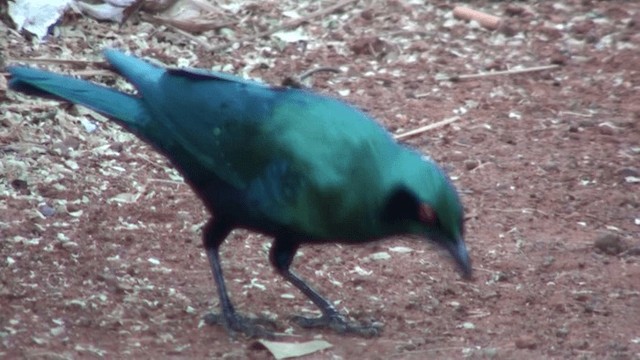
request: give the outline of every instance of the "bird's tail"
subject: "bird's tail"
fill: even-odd
[[[12,66],[7,69],[11,77],[9,83],[10,88],[27,94],[65,100],[75,104],[83,105],[119,122],[127,128],[134,131],[142,126],[148,116],[140,97],[128,94],[100,85],[88,81],[33,68],[20,66]],[[144,61],[114,50],[107,50],[104,54],[117,71],[139,88],[155,81],[162,75],[163,70]]]

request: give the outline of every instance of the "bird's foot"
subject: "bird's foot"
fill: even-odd
[[[250,338],[261,338],[272,339],[276,337],[276,333],[272,330],[276,329],[276,323],[273,321],[268,319],[257,317],[249,317],[234,313],[229,316],[224,316],[225,314],[211,313],[204,315],[203,319],[207,325],[223,325],[233,339],[238,332]]]
[[[322,315],[321,317],[311,318],[300,316],[294,316],[291,321],[304,328],[311,328],[326,327],[331,329],[340,334],[353,333],[365,337],[373,337],[379,335],[383,326],[378,323],[373,323],[368,325],[364,325],[357,323],[347,321],[341,314],[332,314],[330,315]]]

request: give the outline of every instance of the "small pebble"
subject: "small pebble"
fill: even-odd
[[[622,168],[617,171],[617,175],[621,177],[621,178],[632,177],[640,177],[640,170],[630,167],[624,167],[626,168]]]
[[[387,260],[391,258],[391,255],[386,252],[380,252],[370,255],[370,257],[373,260],[379,261],[380,260]]]
[[[464,163],[465,169],[469,171],[474,169],[478,167],[479,166],[479,162],[476,160],[466,160]]]
[[[47,217],[50,217],[54,215],[56,212],[56,210],[52,207],[45,203],[44,203],[38,206],[39,213],[40,212],[43,216]]]
[[[624,255],[631,256],[640,256],[640,246],[636,246],[627,250]]]
[[[510,4],[506,6],[505,10],[504,10],[507,15],[512,16],[520,16],[526,13],[526,9],[523,7],[512,4]]]
[[[521,349],[534,349],[537,347],[538,343],[535,337],[528,335],[524,335],[515,340],[515,344],[516,348]]]
[[[9,119],[3,118],[1,119],[0,120],[0,127],[4,127],[9,128],[13,126],[13,124]]]
[[[77,243],[73,241],[66,241],[68,242],[63,242],[62,245],[63,248],[68,250],[70,249],[74,249],[79,247],[78,243]]]
[[[563,327],[558,329],[557,328],[555,335],[560,338],[565,338],[569,334],[569,330],[567,328]]]
[[[498,352],[497,348],[490,347],[492,348],[487,348],[483,349],[483,355],[487,358],[491,359],[496,357],[498,353]]]
[[[462,328],[470,330],[475,329],[475,324],[474,324],[471,322],[465,322],[462,324]]]
[[[588,341],[586,340],[575,340],[577,341],[573,341],[570,345],[571,348],[574,348],[580,350],[584,350],[588,349],[590,345]]]
[[[496,282],[507,282],[509,281],[511,276],[508,273],[500,271],[492,275],[492,280]]]
[[[31,338],[34,344],[35,343],[37,345],[44,345],[49,343],[49,341],[45,339],[41,338],[39,338],[34,336]]]
[[[548,161],[540,165],[542,169],[548,172],[556,172],[560,171],[560,167],[558,163],[554,161]]]
[[[60,327],[55,327],[50,329],[50,332],[52,336],[58,336],[64,333],[65,329],[65,327],[63,326],[58,326]]]
[[[615,131],[616,129],[610,125],[606,124],[600,124],[599,129],[601,134],[606,135],[614,135],[616,131]]]
[[[500,297],[500,295],[498,292],[494,291],[485,291],[487,292],[483,292],[480,294],[479,295],[482,300],[487,300]]]
[[[450,153],[447,157],[448,161],[453,162],[455,162],[464,161],[467,156],[467,155],[461,152],[458,151]]]
[[[591,292],[587,291],[583,291],[579,292],[576,292],[573,296],[574,300],[578,301],[579,302],[585,302],[590,299],[590,296],[589,296]]]
[[[545,256],[543,262],[542,266],[544,267],[548,267],[554,264],[555,262],[555,258],[552,256]]]
[[[617,235],[612,233],[606,233],[601,235],[595,240],[594,245],[596,249],[608,255],[617,255],[624,251],[625,246],[624,245],[621,238]]]

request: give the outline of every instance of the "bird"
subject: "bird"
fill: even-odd
[[[295,253],[304,244],[363,244],[398,235],[408,235],[446,250],[465,279],[472,278],[472,265],[464,239],[464,211],[458,192],[446,172],[428,156],[395,141],[390,133],[365,112],[330,95],[323,95],[308,89],[270,85],[229,74],[194,68],[178,68],[159,65],[115,49],[106,49],[103,54],[112,68],[135,87],[135,93],[128,93],[82,79],[21,65],[8,66],[10,89],[28,95],[52,98],[84,106],[104,115],[141,139],[167,158],[203,203],[211,216],[202,229],[202,240],[218,295],[221,313],[211,314],[211,321],[224,327],[231,336],[268,337],[274,334],[255,319],[236,311],[226,289],[219,253],[220,247],[232,230],[240,228],[257,232],[273,238],[268,260],[279,274],[298,289],[321,310],[320,317],[293,316],[291,321],[303,328],[330,328],[338,333],[371,336],[380,334],[380,326],[350,320],[312,286],[292,269]]]

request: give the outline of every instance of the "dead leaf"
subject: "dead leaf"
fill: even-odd
[[[307,342],[298,343],[292,342],[275,342],[261,339],[257,341],[267,348],[277,360],[307,355],[316,352],[332,347],[333,345],[323,340],[315,340]]]

